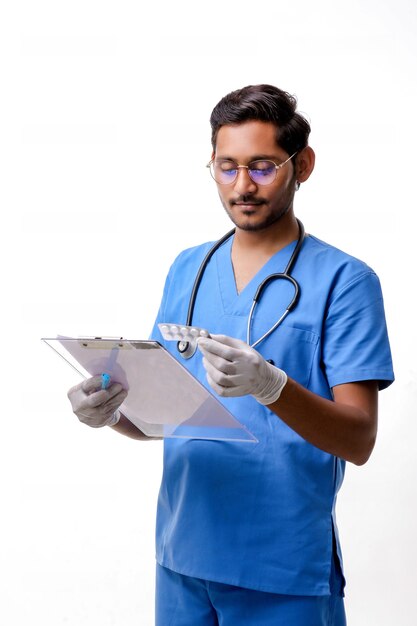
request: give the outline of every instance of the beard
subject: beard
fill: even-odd
[[[233,210],[222,200],[222,204],[225,211],[230,219],[236,227],[243,231],[250,232],[256,232],[264,230],[281,220],[288,212],[292,206],[293,202],[293,198],[291,198],[288,204],[287,204],[278,211],[272,212],[266,215],[264,219],[260,221],[255,222],[250,218],[257,213],[254,211],[243,211],[238,217],[234,215]],[[247,203],[250,200],[246,199]]]
[[[264,230],[277,223],[289,212],[293,205],[296,188],[296,177],[295,172],[289,184],[281,199],[280,205],[268,209],[263,219],[256,219],[258,211],[255,209],[245,211],[244,208],[236,212],[233,209],[237,203],[245,203],[250,204],[253,200],[253,204],[259,206],[259,212],[270,202],[261,197],[256,197],[250,194],[242,195],[236,199],[227,201],[222,198],[219,191],[219,196],[224,209],[235,226],[241,230],[248,232],[255,232]]]

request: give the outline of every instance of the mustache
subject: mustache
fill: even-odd
[[[265,202],[265,200],[264,199],[255,197],[251,195],[243,195],[239,197],[230,201],[231,204],[260,204]]]

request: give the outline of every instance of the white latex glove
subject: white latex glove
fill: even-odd
[[[270,405],[278,399],[287,381],[287,375],[281,370],[266,361],[258,352],[243,341],[223,335],[211,335],[211,338],[198,338],[198,346],[203,355],[203,364],[207,372],[207,379],[210,385],[221,397],[236,397],[250,394],[254,396],[257,401],[264,405]]]
[[[121,385],[117,383],[112,384],[106,389],[101,389],[101,377],[97,376],[86,380],[79,384],[71,388],[68,392],[68,397],[71,403],[73,411],[80,421],[92,427],[96,428],[106,426],[114,426],[120,419],[120,413],[117,409],[123,402],[127,396],[127,391],[123,389]]]

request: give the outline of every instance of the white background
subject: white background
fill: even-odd
[[[154,514],[161,469],[161,442],[134,442],[105,429],[98,431],[80,425],[70,410],[65,391],[80,379],[39,340],[58,333],[147,337],[156,313],[167,269],[180,249],[218,237],[230,227],[205,167],[210,155],[209,112],[225,93],[248,84],[269,82],[294,93],[312,125],[311,143],[317,154],[316,171],[297,195],[296,212],[310,232],[367,261],[379,274],[383,287],[397,382],[380,396],[380,432],[375,452],[365,467],[349,466],[337,509],[348,581],[346,604],[350,626],[415,625],[416,408],[415,249],[414,237],[416,122],[416,45],[417,5],[414,0],[284,1],[141,2],[97,0],[17,1],[2,4],[0,19],[0,150],[3,408],[1,433],[0,622],[5,625],[80,626],[150,626],[153,622]]]

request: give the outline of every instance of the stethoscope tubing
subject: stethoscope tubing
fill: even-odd
[[[294,295],[292,300],[284,312],[274,325],[255,342],[251,344],[251,327],[254,311],[259,299],[254,299],[249,313],[247,327],[247,344],[254,348],[269,336],[273,332],[278,328],[285,318],[295,306],[298,300],[300,290],[297,282],[292,277],[284,273],[280,274],[274,274],[273,279],[284,279],[290,281],[294,288]],[[261,292],[266,285],[263,282]]]
[[[290,274],[295,264],[305,238],[305,232],[304,227],[301,221],[297,219],[299,230],[299,234],[297,243],[284,272],[272,274],[264,279],[257,288],[249,314],[247,328],[247,343],[253,348],[257,346],[279,327],[286,317],[293,309],[297,304],[300,294],[299,284]],[[255,342],[251,344],[251,328],[254,311],[262,293],[269,283],[278,279],[288,280],[292,285],[294,289],[294,294],[292,299],[284,312],[274,325]]]
[[[272,274],[267,277],[261,282],[256,291],[248,317],[247,332],[247,343],[253,348],[257,346],[276,330],[296,305],[299,299],[300,293],[300,288],[297,282],[290,274],[298,257],[305,238],[305,232],[304,227],[301,221],[297,219],[299,230],[299,234],[296,246],[284,271],[285,272]],[[294,289],[294,296],[284,312],[274,325],[255,342],[251,344],[251,328],[254,312],[262,293],[270,282],[279,279],[290,281]],[[210,260],[216,251],[236,232],[234,228],[217,241],[209,250],[201,263],[195,279],[191,293],[187,314],[186,326],[191,326],[198,290],[206,268]],[[177,347],[179,352],[185,358],[189,358],[195,352],[189,353],[189,342],[178,342]]]
[[[226,241],[235,234],[235,229],[232,229],[217,241],[215,243],[209,250],[201,263],[195,279],[190,297],[189,304],[186,321],[187,326],[192,326],[192,320],[196,299],[197,293],[206,268],[211,258],[214,254],[223,244]]]

